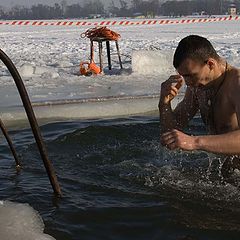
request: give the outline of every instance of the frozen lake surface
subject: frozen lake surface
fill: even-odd
[[[240,200],[239,191],[239,174],[229,182],[225,182],[220,175],[221,158],[200,152],[195,153],[169,152],[159,144],[159,121],[156,116],[160,84],[175,72],[172,66],[172,55],[179,41],[184,37],[191,34],[197,34],[208,38],[222,57],[235,66],[240,66],[240,34],[239,21],[228,21],[224,22],[195,24],[113,27],[111,28],[121,34],[120,47],[125,70],[120,71],[116,55],[113,56],[113,72],[105,70],[103,75],[87,77],[78,75],[79,63],[89,58],[89,41],[79,37],[87,28],[82,27],[44,26],[0,26],[0,47],[13,60],[25,83],[39,120],[43,123],[59,120],[42,126],[43,135],[56,170],[64,196],[61,200],[54,197],[30,130],[20,128],[21,121],[26,118],[13,81],[4,65],[0,63],[0,103],[1,117],[8,126],[12,122],[17,129],[10,131],[23,163],[23,170],[17,174],[13,164],[13,160],[5,141],[0,142],[1,156],[0,176],[1,181],[0,222],[1,240],[9,239],[24,240],[28,239],[45,240],[54,238],[59,240],[128,239],[163,239],[167,240],[184,239],[209,239],[214,240],[239,239]],[[200,120],[196,117],[191,126],[191,132],[204,135],[205,131]],[[180,101],[180,96],[173,104]],[[105,58],[104,66],[108,66]]]
[[[119,66],[116,55],[113,56],[113,70],[111,74],[107,69],[107,59],[104,55],[105,74],[89,77],[79,76],[79,62],[89,60],[89,40],[79,37],[82,32],[86,31],[87,27],[65,26],[1,26],[0,40],[1,40],[0,48],[6,52],[16,65],[26,85],[32,101],[44,103],[59,100],[93,99],[97,98],[135,96],[155,96],[159,94],[161,82],[167,79],[169,75],[176,73],[172,67],[172,55],[179,41],[184,37],[191,34],[199,34],[209,39],[222,57],[226,58],[231,65],[240,66],[239,56],[240,52],[240,39],[239,21],[226,21],[222,22],[170,25],[128,26],[115,26],[111,29],[120,33],[122,37],[119,43],[124,67],[124,71],[119,71]],[[16,109],[21,103],[12,80],[3,64],[0,64],[0,79],[1,87],[0,92],[1,100],[0,107],[3,113],[3,120],[23,119],[22,110]],[[143,106],[136,101],[124,112],[119,102],[119,113],[117,102],[112,105],[103,116],[112,116],[141,113],[151,111],[156,111],[158,101],[156,97]],[[97,106],[88,105],[79,111],[69,111],[65,113],[69,118],[92,117],[97,117],[99,113]],[[37,111],[39,118],[52,117],[58,118],[55,110],[51,111],[42,109]],[[98,62],[96,45],[95,50],[95,60]],[[114,54],[115,48],[114,43],[111,47]],[[61,108],[62,113],[66,107]],[[97,111],[96,115],[91,113]],[[16,115],[18,111],[22,112]]]

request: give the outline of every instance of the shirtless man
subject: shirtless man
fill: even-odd
[[[161,91],[159,105],[160,118],[162,134],[161,137],[161,143],[171,150],[180,149],[189,151],[196,150],[201,150],[223,155],[227,156],[223,164],[222,173],[225,178],[236,168],[240,169],[240,130],[240,70],[230,65],[223,59],[219,56],[209,41],[205,38],[195,35],[191,35],[181,40],[175,52],[174,57],[173,64],[179,75],[173,75],[161,85]],[[199,136],[186,135],[183,130],[198,111],[200,111],[201,116],[208,130],[209,135]],[[173,111],[171,107],[171,102],[178,93],[184,82],[185,81],[187,88],[183,99]]]

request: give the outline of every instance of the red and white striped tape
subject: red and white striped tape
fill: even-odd
[[[157,25],[176,24],[180,24],[201,23],[217,22],[221,21],[240,20],[240,16],[224,16],[226,17],[206,18],[202,18],[180,19],[176,19],[170,20],[172,19],[153,20],[131,21],[130,20],[114,21],[107,21],[109,20],[99,22],[83,21],[28,21],[30,20],[22,21],[0,21],[0,26],[2,25],[25,26],[116,26],[147,25]]]

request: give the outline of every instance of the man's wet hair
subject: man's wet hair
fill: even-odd
[[[205,63],[209,58],[213,58],[214,59],[219,60],[220,58],[216,51],[213,47],[211,43],[205,38],[197,35],[191,35],[182,39],[179,43],[176,49],[173,60],[173,64],[176,69],[180,66],[182,62],[189,58],[190,59],[198,61],[202,63]]]

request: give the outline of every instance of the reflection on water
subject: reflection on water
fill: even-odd
[[[50,185],[29,129],[15,131],[11,132],[23,162],[24,168],[20,173],[16,174],[13,161],[5,142],[1,142],[1,156],[0,181],[1,199],[19,202],[26,202],[39,211],[44,220],[46,227],[46,232],[58,239],[194,239],[238,239],[240,224],[240,197],[238,175],[230,182],[225,182],[220,175],[220,166],[221,158],[201,152],[170,152],[159,145],[159,126],[157,118],[147,117],[125,119],[84,121],[78,122],[65,122],[49,124],[42,127],[44,137],[47,143],[49,155],[54,164],[65,197],[57,201],[53,197]],[[205,131],[199,119],[195,119],[190,129],[196,134],[201,134]]]

